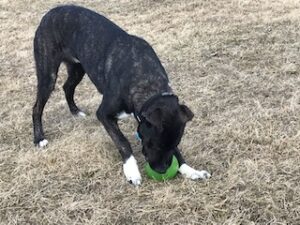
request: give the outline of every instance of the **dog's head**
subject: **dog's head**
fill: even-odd
[[[186,123],[193,118],[193,114],[187,106],[179,104],[177,96],[169,96],[157,99],[156,101],[141,114],[143,118],[138,128],[138,132],[142,140],[143,148],[143,153],[146,159],[154,170],[161,173],[164,173],[170,165],[172,160],[173,155],[177,146],[180,142],[183,134]]]

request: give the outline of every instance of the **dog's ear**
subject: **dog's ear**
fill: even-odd
[[[150,111],[144,112],[142,114],[150,124],[157,128],[161,133],[162,129],[162,112],[160,108],[156,108],[156,109]]]
[[[192,120],[192,119],[194,116],[193,112],[186,106],[184,105],[180,105],[180,113],[181,117],[185,123],[191,120]]]

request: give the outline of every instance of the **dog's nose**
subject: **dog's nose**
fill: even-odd
[[[167,168],[163,168],[159,167],[155,169],[155,171],[162,174],[166,172]]]
[[[168,164],[167,163],[164,163],[157,165],[153,167],[152,168],[157,172],[162,174],[166,172],[168,168]]]

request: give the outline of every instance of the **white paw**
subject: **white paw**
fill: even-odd
[[[120,120],[125,119],[129,117],[134,115],[132,114],[134,113],[128,114],[123,111],[119,113],[118,113],[116,117],[118,117],[116,118]]]
[[[181,174],[187,178],[194,180],[199,179],[208,179],[212,176],[208,172],[204,170],[200,171],[194,169],[186,164],[184,164],[180,166],[179,171]]]
[[[41,148],[45,147],[46,145],[47,147],[48,141],[45,139],[44,139],[38,143],[38,146]]]
[[[123,165],[123,169],[125,176],[127,180],[128,181],[134,185],[137,186],[141,184],[141,177],[136,160],[135,159],[133,156],[130,156],[127,160]]]
[[[82,117],[86,117],[86,114],[84,112],[80,111],[77,113],[77,116]]]

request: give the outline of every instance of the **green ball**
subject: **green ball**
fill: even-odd
[[[177,174],[179,167],[178,161],[176,157],[174,155],[172,158],[172,162],[170,166],[166,171],[166,172],[162,174],[155,171],[150,167],[149,163],[146,163],[145,168],[146,173],[150,178],[158,181],[162,181],[166,180],[171,179]]]

